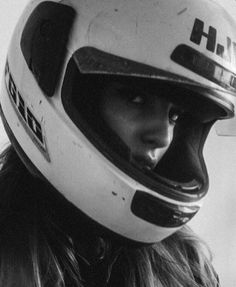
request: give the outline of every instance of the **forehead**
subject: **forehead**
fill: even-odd
[[[118,97],[122,96],[122,99],[126,97],[131,98],[138,96],[145,97],[145,99],[161,98],[167,102],[172,102],[177,94],[182,92],[180,91],[167,83],[163,83],[159,81],[155,81],[153,82],[149,79],[131,78],[129,77],[127,78],[120,77],[116,79],[111,79],[104,83],[104,85],[102,88],[103,94],[113,98],[117,96]]]

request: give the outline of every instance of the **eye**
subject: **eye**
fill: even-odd
[[[146,93],[145,93],[139,88],[135,87],[132,85],[129,86],[128,84],[124,85],[121,85],[115,88],[118,93],[119,97],[127,101],[128,104],[133,104],[138,106],[141,105],[145,104],[148,98],[147,97]]]
[[[130,101],[135,104],[139,104],[140,105],[145,103],[145,97],[142,95],[136,95],[138,96],[134,96],[130,97]]]
[[[183,110],[175,106],[171,107],[171,108],[169,112],[169,120],[171,124],[176,124],[180,117],[183,113]]]

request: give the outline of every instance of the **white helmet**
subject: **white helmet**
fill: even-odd
[[[148,243],[157,242],[167,237],[189,221],[197,213],[208,188],[208,177],[202,153],[203,146],[210,128],[217,119],[229,118],[234,115],[234,100],[236,89],[236,22],[222,7],[210,0],[159,0],[85,0],[34,0],[28,4],[16,28],[9,48],[1,97],[1,111],[6,130],[13,144],[31,171],[39,174],[49,182],[84,214],[113,233],[136,242]],[[94,86],[110,77],[119,77],[123,79],[134,77],[141,81],[160,82],[173,86],[184,91],[180,97],[178,92],[175,100],[186,106],[190,115],[176,126],[175,136],[167,152],[155,169],[145,173],[129,163],[126,156],[127,148],[109,129],[100,125],[100,119],[96,118],[96,104],[92,116],[81,103],[93,97]],[[75,98],[74,88],[77,92]]]

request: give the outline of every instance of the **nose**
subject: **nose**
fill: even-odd
[[[145,117],[145,122],[143,127],[143,131],[141,137],[143,143],[151,148],[164,148],[169,146],[172,140],[173,136],[173,124],[171,124],[169,115],[171,107],[171,104],[162,98],[156,97],[152,104],[149,108]]]

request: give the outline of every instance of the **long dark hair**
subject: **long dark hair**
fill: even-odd
[[[205,255],[205,244],[187,227],[183,228],[168,238],[159,243],[147,246],[135,247],[115,243],[111,240],[97,237],[95,233],[88,239],[88,233],[81,224],[80,220],[75,219],[73,208],[69,203],[46,183],[30,174],[21,161],[11,146],[1,154],[0,191],[0,286],[9,287],[60,287],[101,286],[108,281],[108,286],[127,287],[183,287],[187,286],[195,287],[199,286],[210,287],[218,286],[217,277],[211,263],[211,254]]]

